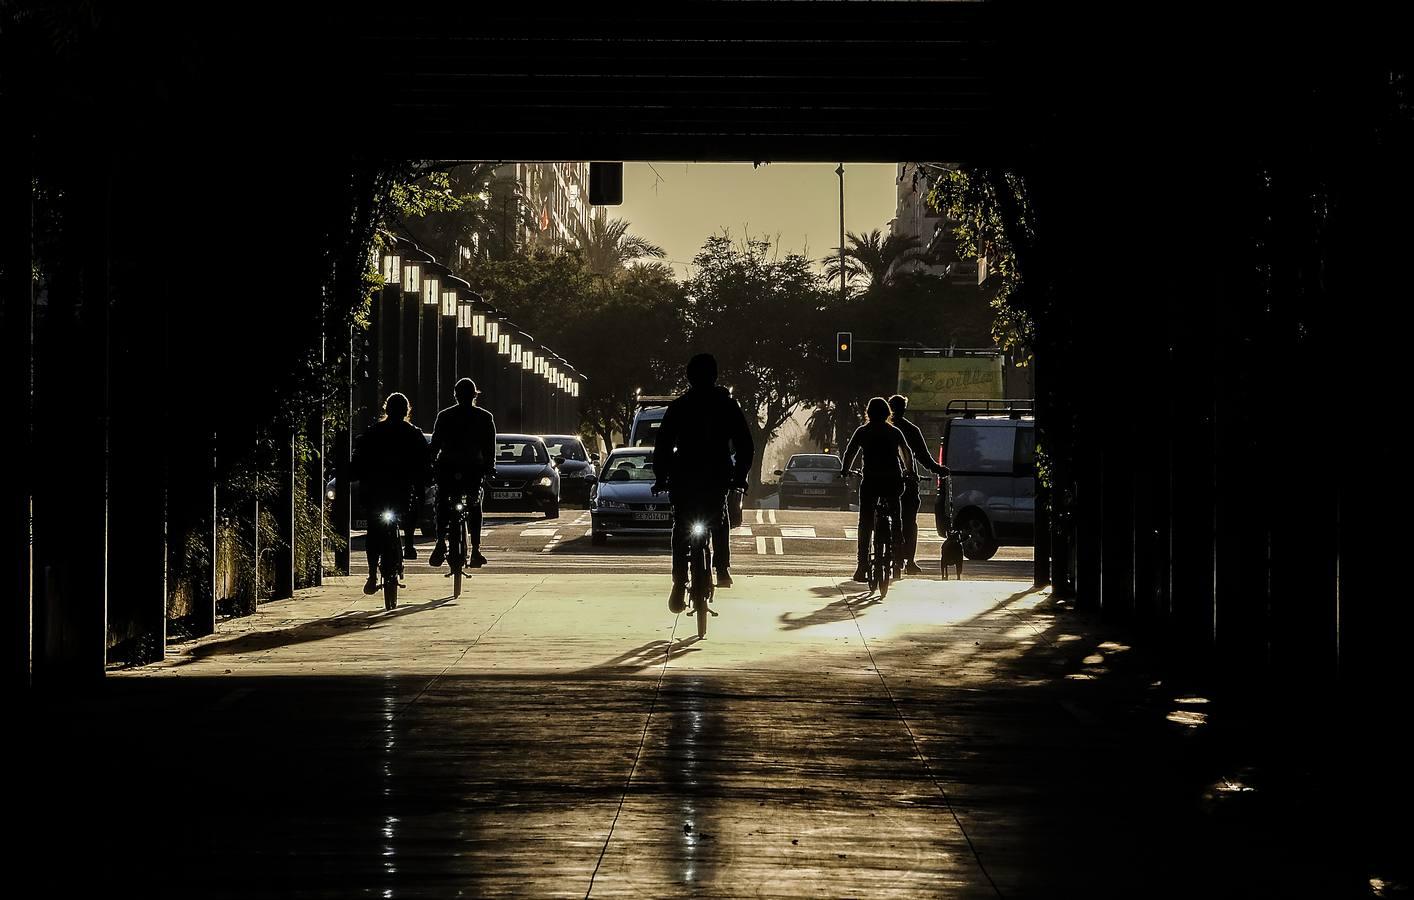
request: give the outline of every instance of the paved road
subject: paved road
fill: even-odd
[[[490,560],[489,573],[543,572],[586,573],[606,572],[667,573],[669,549],[666,537],[611,538],[606,546],[593,546],[590,539],[590,512],[583,509],[563,509],[559,519],[549,520],[536,516],[494,514],[486,516],[481,547]],[[747,509],[741,526],[731,533],[732,573],[760,575],[821,575],[847,577],[854,568],[857,514],[838,511]],[[1033,553],[1030,547],[1004,547],[989,561],[968,561],[963,565],[965,579],[1025,581],[1031,577]],[[932,578],[938,578],[940,538],[932,527],[921,527],[932,518],[920,516],[919,562]],[[428,574],[434,571],[425,564],[433,542],[419,541],[419,560],[406,566],[408,574]],[[363,571],[363,535],[355,533],[355,572]]]

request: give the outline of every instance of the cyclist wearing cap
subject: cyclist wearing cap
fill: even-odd
[[[495,474],[496,426],[492,414],[475,404],[479,392],[473,379],[461,378],[454,387],[456,404],[440,411],[435,420],[430,449],[437,486],[437,543],[429,559],[430,566],[440,567],[445,559],[447,531],[451,516],[451,502],[454,497],[465,495],[471,503],[467,526],[471,548],[469,565],[474,568],[485,565],[487,560],[479,551],[482,527],[482,486],[484,478]]]

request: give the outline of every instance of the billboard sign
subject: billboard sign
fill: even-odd
[[[898,391],[909,398],[909,412],[944,411],[949,401],[959,399],[1000,399],[1004,396],[1002,354],[988,355],[899,357]]]

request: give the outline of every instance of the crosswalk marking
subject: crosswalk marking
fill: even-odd
[[[547,537],[555,535],[558,526],[553,527],[533,527],[523,530],[520,534],[521,537]]]
[[[762,555],[766,554],[766,537],[756,537],[756,545],[757,553]]]
[[[775,509],[771,509],[767,511],[768,513],[769,522],[772,524],[777,524],[777,515]]]
[[[764,524],[764,511],[759,508],[756,511],[756,524]]]
[[[845,527],[844,530],[845,538],[857,540],[858,535],[858,531],[857,527]]]
[[[752,536],[752,530],[750,525],[743,524],[731,530],[731,536],[742,537],[748,537]]]
[[[811,538],[816,537],[816,530],[814,526],[808,525],[782,525],[780,528],[781,536],[786,537]]]
[[[783,543],[781,537],[773,537],[775,553],[778,555],[783,555]]]

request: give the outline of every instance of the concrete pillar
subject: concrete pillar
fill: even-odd
[[[32,266],[33,248],[33,206],[32,201],[33,151],[27,111],[12,103],[0,104],[0,114],[8,124],[9,136],[0,143],[0,366],[4,367],[3,382],[7,395],[13,399],[8,451],[13,472],[33,472],[32,437],[33,420],[32,365],[34,347]],[[12,687],[29,685],[32,648],[31,534],[32,480],[27,477],[5,479],[0,510],[0,587],[0,603],[3,607],[2,636],[6,683]]]

